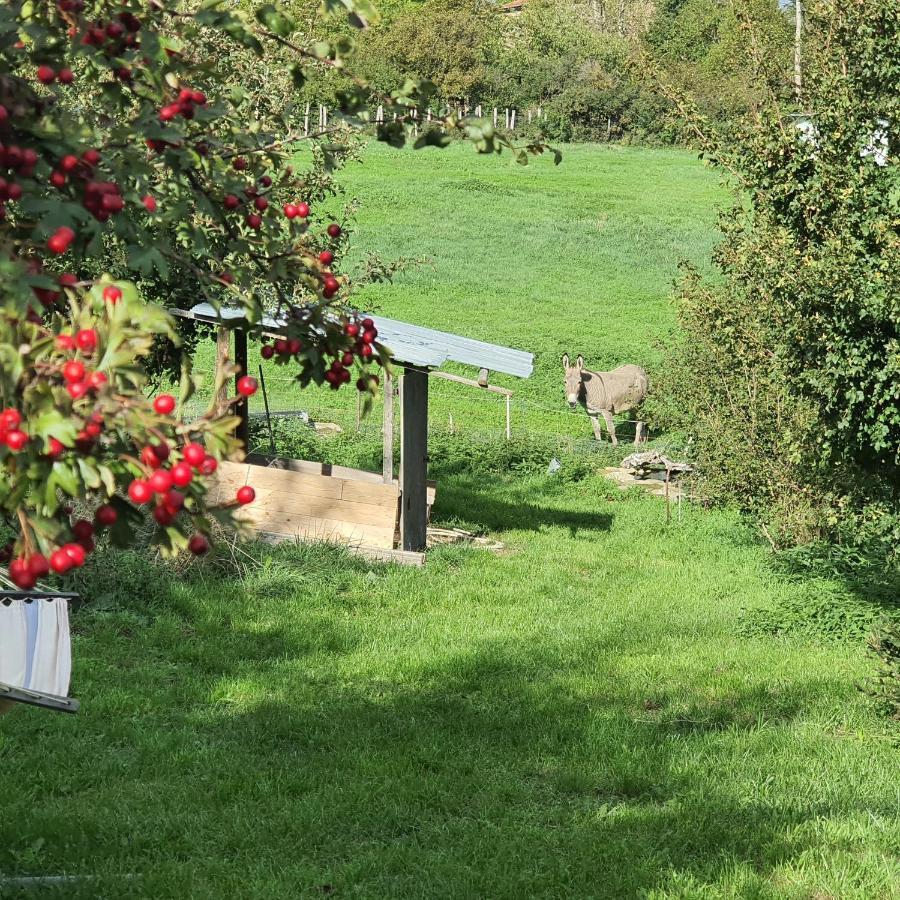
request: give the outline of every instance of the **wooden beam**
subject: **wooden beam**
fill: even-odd
[[[219,326],[217,330],[216,351],[216,366],[215,377],[217,382],[229,363],[230,351],[230,332],[227,328]],[[226,408],[228,397],[228,380],[222,377],[220,386],[215,396],[216,408],[220,415]]]
[[[428,373],[430,377],[440,378],[446,380],[475,387],[505,396],[512,396],[513,391],[501,387],[488,384],[483,384],[479,381],[467,378],[450,373],[441,371],[432,370]]]
[[[239,367],[236,376],[236,381],[247,374],[247,333],[245,328],[235,328],[234,333],[234,362]],[[235,412],[241,419],[236,431],[236,436],[243,446],[245,454],[249,452],[249,402],[247,397],[241,397],[235,408]]]
[[[420,552],[426,550],[427,504],[427,448],[428,426],[428,373],[424,370],[405,368],[401,384],[402,427],[401,434],[401,550]]]
[[[390,371],[385,370],[383,377],[383,477],[384,483],[391,483],[393,479],[393,451],[394,429],[394,390],[393,377]]]

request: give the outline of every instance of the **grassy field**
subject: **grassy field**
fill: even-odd
[[[341,176],[349,197],[360,201],[350,260],[358,263],[362,250],[376,252],[386,259],[428,259],[429,263],[411,267],[389,284],[369,286],[354,296],[361,307],[400,319],[530,351],[535,355],[535,374],[527,381],[497,375],[493,381],[516,391],[513,425],[519,432],[548,432],[590,436],[590,427],[584,416],[571,414],[564,403],[560,356],[582,352],[591,367],[606,368],[630,361],[652,367],[660,361],[657,343],[673,327],[672,286],[682,258],[706,268],[715,237],[716,210],[729,199],[715,177],[689,151],[587,146],[565,147],[563,164],[555,168],[550,158],[538,158],[523,168],[510,160],[479,157],[468,146],[454,145],[444,150],[394,150],[380,146],[368,148],[363,165],[351,165]],[[461,423],[484,431],[503,428],[503,399],[433,380],[432,415],[436,424]],[[270,365],[266,372],[276,409],[310,409],[316,417],[349,425],[355,417],[354,392],[309,391],[302,395]],[[197,368],[211,368],[212,348],[207,345]]]
[[[449,548],[435,553],[423,571],[370,566],[319,550],[268,552],[243,581],[170,579],[121,559],[99,565],[93,591],[125,594],[116,607],[79,616],[75,689],[85,702],[83,713],[72,720],[24,709],[1,723],[0,870],[4,876],[64,872],[102,877],[65,890],[68,897],[623,898],[887,898],[899,895],[897,753],[855,686],[868,670],[858,646],[741,637],[741,612],[803,595],[811,585],[773,577],[765,551],[733,516],[688,510],[668,528],[659,501],[626,499],[595,478],[568,485],[545,476],[500,484],[455,478],[444,486],[443,516],[490,527],[507,545],[503,556]]]
[[[569,459],[554,477],[540,458],[527,474],[476,477],[463,465],[438,470],[437,521],[483,531],[506,545],[499,555],[461,547],[435,550],[422,570],[369,565],[326,547],[249,548],[236,565],[170,573],[141,556],[100,554],[76,585],[90,602],[75,617],[73,692],[85,705],[74,719],[25,709],[0,720],[0,898],[36,895],[12,879],[49,874],[81,875],[54,893],[79,898],[593,898],[900,898],[900,754],[889,727],[858,688],[873,671],[860,635],[877,612],[865,592],[823,574],[785,574],[749,525],[732,513],[688,506],[668,524],[662,500],[622,494]],[[347,182],[363,200],[359,242],[390,255],[433,255],[436,269],[419,269],[367,296],[386,313],[536,351],[537,375],[516,387],[530,401],[517,428],[588,434],[586,420],[556,415],[562,400],[556,360],[565,348],[603,366],[626,360],[658,363],[653,343],[673,324],[667,289],[682,255],[703,263],[714,240],[715,205],[724,195],[694,159],[677,151],[576,147],[559,170],[542,161],[527,170],[473,157],[459,148],[432,157],[380,150]],[[435,416],[455,413],[460,427],[485,430],[492,420],[470,399],[440,392]],[[772,608],[781,623],[810,609],[826,623],[776,637],[766,631]],[[319,400],[284,392],[278,399],[308,408]]]

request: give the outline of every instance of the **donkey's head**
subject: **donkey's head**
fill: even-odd
[[[574,367],[570,362],[568,354],[564,354],[562,360],[565,376],[566,399],[572,409],[576,408],[579,402],[583,402],[585,397],[585,390],[583,380],[583,373],[584,361],[582,356],[578,354]]]

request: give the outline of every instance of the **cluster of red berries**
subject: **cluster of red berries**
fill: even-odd
[[[36,77],[43,85],[49,85],[58,80],[62,84],[66,85],[71,84],[74,80],[74,74],[70,68],[63,68],[58,71],[54,70],[51,66],[45,64],[38,67],[36,71]]]
[[[18,410],[9,408],[0,413],[0,443],[5,444],[12,452],[17,453],[24,449],[29,440],[28,434],[21,429],[22,417]]]
[[[161,122],[168,122],[179,116],[188,120],[194,118],[196,106],[205,106],[207,102],[207,97],[202,91],[182,88],[179,93],[176,101],[162,107],[158,115]]]
[[[71,359],[62,366],[62,376],[68,393],[74,402],[79,400],[91,393],[98,391],[106,385],[108,378],[104,372],[97,370],[91,371],[87,369],[82,361],[78,359]],[[74,338],[70,335],[60,335],[57,339],[57,348],[63,350],[77,348],[86,355],[92,354],[97,345],[97,334],[91,329],[82,329]]]
[[[86,29],[81,38],[81,45],[86,46],[93,46],[102,49],[107,57],[119,56],[127,49],[135,49],[140,46],[136,36],[141,28],[141,22],[131,11],[123,11],[118,14],[115,20],[106,23],[98,22]],[[73,12],[81,11],[72,9]]]
[[[261,357],[267,360],[271,359],[277,355],[282,359],[287,359],[298,354],[302,350],[303,345],[301,340],[296,338],[289,339],[279,338],[272,344],[263,344],[260,350]]]
[[[0,172],[14,173],[21,178],[32,178],[39,158],[37,152],[31,148],[22,148],[17,145],[6,146],[0,143]],[[20,183],[10,178],[0,177],[0,220],[4,219],[6,215],[5,202],[18,200],[22,197],[23,189]],[[0,127],[8,117],[6,107],[0,105]]]

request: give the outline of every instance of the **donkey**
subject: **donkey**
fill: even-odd
[[[574,366],[570,366],[569,355],[564,353],[562,360],[564,369],[567,400],[573,411],[580,402],[588,413],[596,440],[602,440],[602,433],[597,414],[603,416],[613,445],[617,445],[613,414],[639,407],[647,395],[649,384],[647,372],[637,365],[624,365],[606,373],[585,370],[583,357],[579,355]],[[640,443],[644,438],[645,431],[643,422],[639,422],[636,429],[635,444]]]

